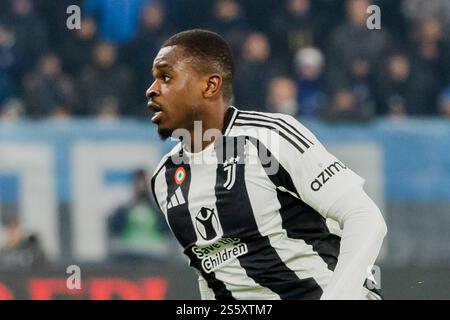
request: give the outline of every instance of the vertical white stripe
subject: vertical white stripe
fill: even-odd
[[[279,300],[280,296],[274,292],[267,288],[262,286],[249,277],[237,258],[230,261],[218,270],[214,272],[217,279],[223,282],[228,290],[231,291],[234,298],[240,300],[248,299],[269,300]],[[232,164],[226,168],[231,176],[231,181],[227,178],[227,187],[233,186],[235,184],[236,174],[236,164]]]
[[[230,189],[234,186],[236,174],[236,164],[232,164],[231,167],[231,181],[227,188],[228,189]]]
[[[212,289],[210,288],[209,287],[207,282],[201,275],[198,271],[194,269],[196,272],[198,276],[198,280],[200,295],[202,300],[215,300],[215,295]]]
[[[165,175],[166,169],[167,168],[163,167],[158,174],[155,179],[155,183],[154,190],[158,203],[160,207],[167,219],[167,184],[165,180]]]
[[[227,173],[227,179],[223,185],[223,187],[227,188],[228,189],[229,184],[230,186],[231,176],[231,166],[224,166],[224,171],[228,172]]]
[[[196,217],[202,207],[204,207],[214,211],[217,219],[219,219],[217,214],[215,190],[216,174],[217,163],[214,148],[209,147],[202,151],[197,153],[193,153],[185,152],[186,156],[190,158],[191,179],[188,200],[188,206],[190,213],[192,222],[198,239],[196,245],[202,246],[205,245],[210,245],[222,237],[223,232],[219,222],[215,228],[217,238],[210,240],[204,240],[201,235],[196,226]]]
[[[179,204],[176,194],[173,194],[170,200],[170,204],[173,206],[178,206]]]
[[[180,205],[185,203],[186,202],[183,195],[180,187],[178,187],[175,192],[175,194],[177,197],[178,201]]]

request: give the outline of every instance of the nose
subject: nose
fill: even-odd
[[[156,79],[150,86],[147,90],[146,93],[146,97],[148,98],[152,98],[156,97],[160,95],[160,93]]]

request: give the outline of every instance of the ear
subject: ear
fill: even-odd
[[[205,89],[203,94],[205,99],[206,98],[212,98],[221,93],[222,82],[222,78],[221,75],[217,74],[212,74],[206,78],[206,82]]]

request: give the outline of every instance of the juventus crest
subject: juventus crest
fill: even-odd
[[[223,185],[223,187],[230,191],[233,186],[234,186],[236,175],[236,165],[238,162],[240,158],[239,156],[235,157],[231,157],[231,158],[226,160],[224,163],[223,169],[227,172],[227,177],[226,181]]]

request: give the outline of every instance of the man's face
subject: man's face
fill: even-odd
[[[146,95],[149,99],[148,108],[156,113],[152,118],[152,122],[158,125],[158,132],[163,140],[168,138],[175,129],[181,128],[192,130],[194,121],[203,98],[202,92],[203,78],[192,66],[192,59],[183,55],[183,48],[179,46],[162,47],[154,60],[152,72],[155,80],[148,89]]]

